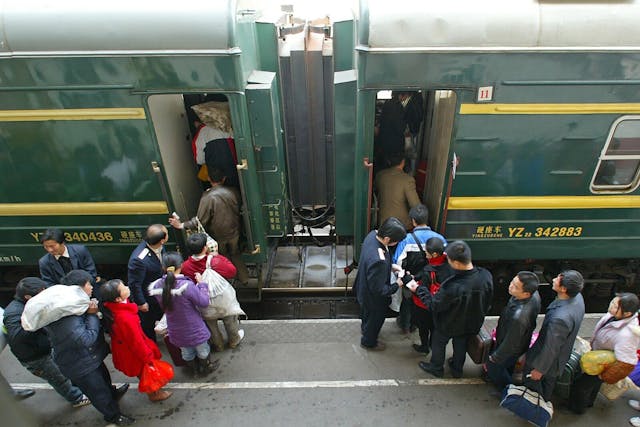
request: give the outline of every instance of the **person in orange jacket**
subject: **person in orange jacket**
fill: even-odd
[[[138,307],[134,302],[129,302],[130,290],[120,279],[114,279],[107,282],[101,289],[103,322],[106,330],[111,336],[111,350],[114,367],[128,376],[139,378],[145,365],[151,361],[161,358],[161,353],[156,344],[143,333],[138,312]],[[171,396],[172,392],[161,389],[148,393],[149,400],[153,402],[165,400]]]

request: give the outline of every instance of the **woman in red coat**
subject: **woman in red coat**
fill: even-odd
[[[112,279],[101,287],[101,295],[103,303],[103,322],[107,331],[111,336],[111,350],[114,367],[128,376],[139,377],[145,365],[151,361],[161,358],[161,354],[156,344],[145,335],[141,327],[138,311],[138,306],[134,303],[128,301],[130,290],[120,279]],[[160,401],[168,398],[173,394],[161,388],[156,391],[147,393],[150,401]]]

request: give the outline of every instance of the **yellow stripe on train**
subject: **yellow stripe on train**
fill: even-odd
[[[494,197],[451,197],[448,202],[448,210],[502,210],[513,209],[517,210],[528,209],[611,209],[640,208],[640,196],[619,196],[516,196]]]
[[[0,204],[0,216],[73,216],[102,215],[133,215],[156,214],[167,214],[170,212],[165,201],[148,201],[146,202],[90,202],[68,203],[6,203]]]

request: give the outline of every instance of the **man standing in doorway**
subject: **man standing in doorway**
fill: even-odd
[[[196,218],[183,222],[176,218],[170,217],[169,222],[175,229],[197,229],[197,218],[201,222],[207,233],[217,241],[219,246],[219,253],[230,259],[237,269],[237,279],[242,284],[247,284],[249,275],[246,265],[242,259],[239,247],[240,227],[240,196],[235,188],[224,185],[226,181],[226,176],[220,169],[212,168],[208,170],[211,187],[205,191],[200,200]]]

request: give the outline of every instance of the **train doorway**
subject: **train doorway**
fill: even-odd
[[[426,91],[406,90],[385,90],[377,92],[375,115],[374,148],[374,175],[389,167],[399,159],[398,153],[404,157],[404,171],[415,178],[417,191],[420,201],[429,208],[429,225],[434,229],[439,230],[445,207],[448,188],[447,174],[449,153],[457,100],[455,92],[450,90],[430,90]]]

